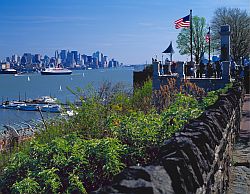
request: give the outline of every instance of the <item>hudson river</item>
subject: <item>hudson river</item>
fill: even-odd
[[[70,75],[42,75],[38,73],[30,74],[25,74],[16,76],[14,75],[6,75],[0,74],[0,98],[1,102],[8,100],[19,100],[19,97],[21,100],[28,99],[34,99],[38,98],[42,96],[49,96],[56,97],[60,102],[64,102],[68,101],[74,102],[75,96],[66,88],[68,87],[75,91],[78,87],[84,89],[90,84],[97,88],[102,85],[106,80],[114,84],[121,82],[128,88],[132,88],[133,82],[133,69],[129,67],[125,67],[123,68],[97,69],[89,70],[76,70]],[[25,122],[34,119],[40,118],[39,112],[33,112],[13,110],[1,109],[0,107],[0,129],[3,124],[8,124],[12,123]]]

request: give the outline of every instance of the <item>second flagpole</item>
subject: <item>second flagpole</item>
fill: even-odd
[[[192,52],[193,48],[192,50],[192,8],[190,11],[190,41],[191,55],[191,67],[193,65],[193,61]]]
[[[211,41],[210,43],[211,39],[210,28],[209,26],[209,59],[208,60],[210,64],[210,53],[211,45]]]

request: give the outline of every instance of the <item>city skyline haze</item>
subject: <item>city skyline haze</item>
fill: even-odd
[[[152,57],[158,56],[161,60],[162,51],[166,49],[172,40],[175,52],[173,56],[173,60],[185,60],[190,57],[186,55],[181,56],[177,48],[176,39],[181,30],[175,30],[174,21],[189,14],[191,8],[193,11],[193,16],[205,17],[207,25],[209,25],[215,10],[220,7],[234,8],[238,8],[249,11],[250,4],[248,0],[219,0],[211,1],[205,0],[201,1],[195,0],[190,2],[182,0],[176,1],[154,0],[107,0],[103,1],[97,0],[52,0],[35,1],[33,0],[0,0],[0,7],[1,12],[0,19],[1,30],[0,31],[0,61],[14,54],[22,55],[24,53],[38,53],[45,55],[54,56],[55,50],[77,50],[83,54],[91,54],[96,51],[100,51],[117,60],[125,64],[142,64],[146,62],[150,63]]]

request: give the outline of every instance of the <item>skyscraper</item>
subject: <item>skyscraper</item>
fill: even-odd
[[[55,59],[59,59],[59,53],[57,49],[55,52]]]
[[[27,64],[30,65],[32,64],[32,54],[30,53],[24,53],[24,55],[22,56],[26,57],[26,66]]]
[[[40,64],[41,60],[41,55],[39,54],[35,54],[34,57],[34,61],[36,64]]]
[[[65,63],[67,58],[67,55],[68,51],[66,50],[61,50],[60,55],[60,56],[62,63]]]
[[[73,57],[76,64],[78,61],[78,51],[72,51],[71,52],[73,55]]]
[[[74,57],[74,53],[72,52],[68,52],[67,57],[66,66],[70,67],[74,67],[74,66],[76,63]]]
[[[15,54],[13,56],[12,54],[11,62],[14,63],[18,63],[18,56],[19,55]]]

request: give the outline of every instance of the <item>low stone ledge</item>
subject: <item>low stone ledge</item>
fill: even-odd
[[[166,141],[160,149],[160,154],[159,158],[154,166],[149,166],[141,167],[135,166],[127,168],[121,173],[115,177],[111,185],[99,189],[92,194],[121,193],[145,193],[149,194],[168,193],[222,193],[228,188],[229,168],[231,157],[231,153],[232,145],[236,136],[239,131],[239,124],[241,112],[241,107],[243,100],[242,96],[243,92],[241,85],[234,85],[234,87],[227,92],[227,94],[221,95],[216,103],[208,108],[199,118],[191,120],[188,124],[184,126],[182,130]]]

